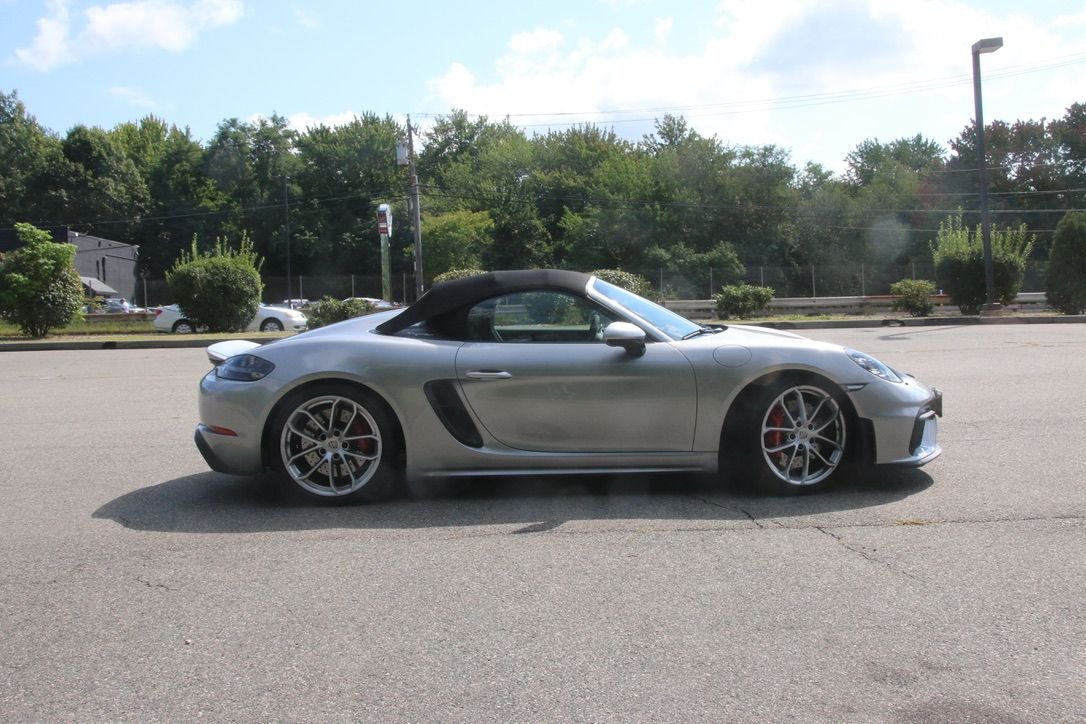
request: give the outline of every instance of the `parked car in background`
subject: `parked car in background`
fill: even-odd
[[[301,332],[308,328],[308,320],[305,314],[299,311],[283,307],[261,304],[255,316],[247,327],[246,331],[276,332],[285,331]],[[156,331],[172,333],[196,333],[196,325],[184,316],[177,304],[156,307],[153,325]]]
[[[301,298],[295,298],[293,299],[285,299],[279,304],[273,306],[284,306],[293,309],[301,309],[306,307],[311,303],[309,299]]]
[[[106,313],[128,313],[133,310],[125,298],[121,297],[119,298],[108,298],[104,300],[102,311]]]

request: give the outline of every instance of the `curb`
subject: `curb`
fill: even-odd
[[[760,322],[750,325],[782,330],[871,328],[888,327],[943,327],[989,325],[1042,324],[1086,323],[1086,315],[1044,315],[1042,316],[980,316],[943,318],[937,317],[915,318],[888,318],[876,320],[826,320],[767,322]]]

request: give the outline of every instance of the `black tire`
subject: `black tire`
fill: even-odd
[[[172,325],[171,332],[179,334],[191,334],[196,332],[195,326],[187,319],[179,319]]]
[[[279,407],[269,429],[268,448],[272,464],[284,488],[291,491],[300,491],[305,497],[331,503],[367,503],[388,499],[399,491],[401,480],[401,438],[393,414],[379,397],[368,391],[348,384],[330,382],[309,387],[288,396]]]
[[[807,494],[827,489],[848,475],[858,442],[852,409],[842,391],[827,381],[809,378],[785,377],[756,389],[736,402],[743,405],[743,413],[737,416],[724,437],[732,444],[725,446],[725,454],[740,464],[727,466],[731,477],[750,484],[759,492],[775,495]]]
[[[270,318],[263,321],[260,326],[260,332],[281,332],[284,328],[283,324],[278,319]]]

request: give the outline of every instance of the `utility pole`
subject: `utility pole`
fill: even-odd
[[[391,234],[392,222],[392,214],[391,207],[386,202],[378,205],[378,230],[380,239],[381,261],[382,295],[382,299],[391,301],[390,268],[390,259],[389,238]]]
[[[292,290],[291,246],[290,222],[289,195],[288,187],[289,177],[285,175],[283,176],[284,186],[284,207],[285,221],[286,243],[286,264],[287,286],[288,295],[287,300],[288,305],[292,310],[294,307],[294,301]]]
[[[410,189],[414,231],[414,246],[416,299],[422,296],[424,289],[423,263],[421,229],[421,215],[419,193],[419,187],[413,145],[413,131],[409,115],[407,121],[408,143],[408,162],[410,178]]]

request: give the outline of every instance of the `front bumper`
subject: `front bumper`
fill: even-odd
[[[920,467],[935,459],[943,452],[938,443],[938,421],[943,413],[943,396],[941,391],[936,388],[932,388],[932,397],[917,413],[913,424],[908,446],[908,456],[890,463],[902,467]]]
[[[861,391],[853,391],[850,395],[870,437],[870,461],[878,465],[918,467],[932,461],[942,453],[938,440],[939,419],[943,411],[943,396],[940,390],[923,385],[910,376],[903,384],[882,384],[868,385]]]

